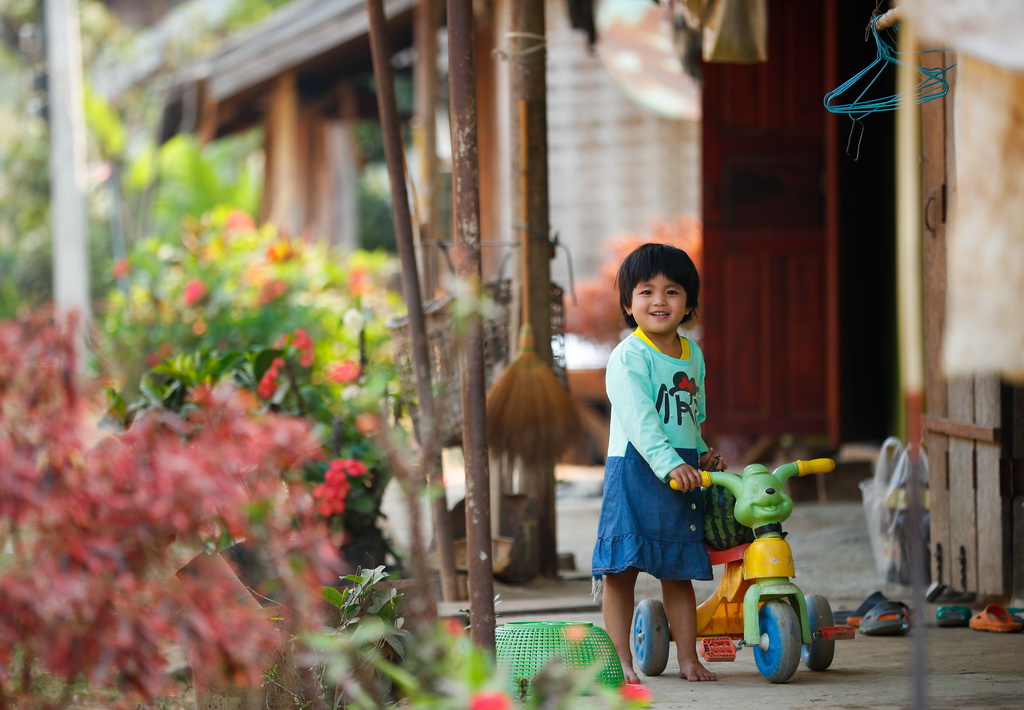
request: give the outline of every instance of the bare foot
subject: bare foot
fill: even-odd
[[[686,679],[691,682],[706,681],[717,681],[717,675],[709,671],[696,659],[692,659],[680,662],[680,677]]]
[[[623,663],[623,671],[625,683],[630,684],[639,684],[640,682],[638,676],[631,666],[627,666]]]

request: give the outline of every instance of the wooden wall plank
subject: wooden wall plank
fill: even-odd
[[[949,446],[949,438],[944,435],[925,433],[925,444],[929,466],[929,496],[930,500],[929,523],[929,549],[932,581],[940,584],[951,585],[953,580],[952,570],[955,556],[951,555],[950,517]]]
[[[946,240],[945,199],[949,177],[946,168],[951,155],[947,148],[947,112],[953,104],[951,96],[943,100],[928,102],[921,106],[922,136],[923,256],[923,305],[925,397],[924,408],[926,417],[946,418],[948,413],[947,384],[942,369],[942,347],[945,323],[946,273]],[[929,462],[930,513],[929,518],[929,549],[932,580],[944,584],[950,584],[952,566],[950,528],[950,501],[948,467],[949,437],[928,429],[924,443]],[[948,59],[944,51],[922,55],[924,60],[945,66]]]
[[[1000,595],[1010,592],[1010,549],[1009,545],[1010,513],[1009,500],[1001,483],[1001,445],[994,443],[976,442],[976,518],[978,526],[977,547],[978,569],[978,589],[979,594]],[[1000,381],[996,375],[975,377],[975,394],[976,424],[996,427],[1000,426],[1001,410],[1001,396]]]
[[[949,552],[951,585],[956,591],[977,591],[977,515],[975,481],[975,442],[954,437],[949,443],[949,526],[950,548]],[[958,378],[949,382],[949,414],[952,419],[969,422],[974,420],[974,378]]]

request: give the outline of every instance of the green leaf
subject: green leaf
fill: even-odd
[[[347,598],[347,592],[340,591],[333,587],[324,586],[320,589],[325,600],[333,606],[339,609],[344,609]]]
[[[111,106],[86,87],[84,91],[84,111],[86,124],[90,133],[96,140],[101,154],[104,159],[119,159],[126,148],[126,132],[120,119]]]

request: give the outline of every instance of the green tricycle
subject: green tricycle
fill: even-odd
[[[854,638],[855,627],[834,625],[832,610],[825,596],[805,594],[789,579],[795,576],[794,558],[781,524],[792,514],[793,500],[784,492],[783,485],[790,477],[830,472],[836,467],[833,459],[821,458],[787,463],[771,471],[760,463],[747,466],[740,477],[731,473],[701,471],[702,487],[721,486],[732,495],[725,498],[734,504],[731,513],[737,523],[753,530],[753,541],[720,551],[708,548],[712,563],[726,565],[717,588],[697,609],[697,636],[701,644],[701,656],[709,662],[734,660],[740,647],[751,646],[758,671],[772,683],[784,683],[796,672],[801,659],[810,670],[825,671],[833,662],[835,641]],[[644,599],[637,605],[632,622],[632,651],[640,671],[649,676],[660,674],[667,665],[671,635],[663,604],[657,599]]]

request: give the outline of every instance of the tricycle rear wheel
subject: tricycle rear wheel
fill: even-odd
[[[802,659],[806,667],[814,671],[823,671],[830,667],[834,659],[835,647],[835,641],[820,638],[813,639],[811,644],[803,646],[801,653]],[[834,622],[832,611],[828,601],[823,595],[806,595],[806,599],[808,622],[812,636],[819,632],[820,628],[832,626]]]
[[[641,601],[635,609],[631,630],[633,655],[639,671],[649,676],[661,675],[667,665],[669,653],[670,635],[669,623],[661,600],[647,598]]]

